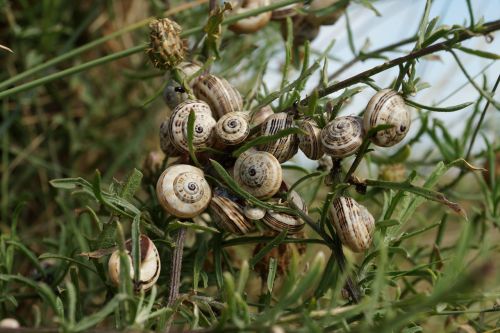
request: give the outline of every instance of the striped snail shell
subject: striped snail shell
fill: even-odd
[[[250,126],[248,121],[249,117],[248,113],[244,112],[232,112],[226,114],[220,118],[217,122],[215,132],[217,137],[223,144],[230,145],[235,145],[239,144],[245,140],[248,136],[250,132]]]
[[[212,217],[215,224],[221,229],[234,234],[244,234],[249,233],[253,229],[254,225],[248,221],[243,213],[242,207],[232,200],[231,199],[221,195],[213,195],[209,208],[212,213]]]
[[[196,148],[211,146],[214,141],[214,130],[216,123],[215,119],[212,116],[210,108],[205,102],[201,101],[188,100],[178,105],[173,111],[172,115],[169,119],[167,132],[170,142],[177,150],[187,152],[189,151],[187,139],[188,135],[188,120],[190,112],[193,111],[195,115],[193,138],[193,146]]]
[[[363,131],[362,118],[355,116],[345,116],[341,117],[337,117],[326,125],[321,131],[321,142],[325,153],[335,158],[342,158],[354,154],[360,147],[363,141]]]
[[[299,142],[296,134],[291,134],[271,142],[257,146],[259,150],[268,152],[275,156],[280,163],[285,162],[291,158],[297,153]],[[293,127],[293,116],[283,112],[280,113],[276,113],[270,116],[262,123],[260,132],[261,136],[268,136],[273,135],[285,129]]]
[[[180,218],[191,218],[199,214],[205,210],[209,204],[212,196],[211,188],[205,179],[204,174],[202,170],[193,166],[184,164],[179,164],[168,167],[161,175],[158,180],[156,190],[160,205],[170,214]]]
[[[173,157],[181,155],[181,152],[177,149],[175,147],[171,142],[169,136],[169,119],[166,120],[161,123],[160,128],[159,134],[160,138],[160,147],[167,157]]]
[[[304,120],[299,124],[299,128],[308,134],[298,134],[299,143],[299,147],[304,154],[311,160],[317,160],[321,158],[324,154],[323,147],[321,143],[321,130],[313,121],[309,120]]]
[[[375,222],[373,217],[367,209],[367,208],[357,202],[353,198],[341,196],[334,199],[330,211],[333,225],[342,243],[354,252],[361,252],[367,250],[371,244],[375,227]]]
[[[393,127],[377,132],[375,136],[371,139],[374,144],[383,147],[389,147],[398,143],[406,136],[411,124],[411,117],[409,109],[406,106],[403,97],[393,90],[389,89],[385,89],[376,93],[370,100],[366,108],[363,119],[365,130],[367,132],[371,129],[383,124],[393,125]]]
[[[279,191],[282,180],[282,172],[281,165],[275,157],[269,153],[261,151],[247,151],[239,156],[235,163],[233,172],[235,181],[245,190],[254,196],[261,199],[270,198]]]
[[[210,74],[206,74],[198,77],[193,83],[193,91],[196,97],[206,102],[215,114],[215,118],[218,119],[225,114],[232,112],[241,111],[243,107],[243,101],[239,92],[226,80]]]
[[[250,121],[250,124],[255,127],[260,125],[270,116],[274,114],[274,112],[272,108],[268,105],[266,105],[258,110],[252,114]]]
[[[267,11],[257,15],[242,19],[233,24],[229,25],[229,29],[235,32],[243,34],[256,32],[266,26],[271,19],[272,13]],[[253,9],[270,5],[270,0],[243,0],[240,8],[236,8],[235,13],[240,14]]]
[[[159,277],[161,268],[160,255],[154,243],[145,235],[141,235],[139,240],[140,248],[140,258],[139,281],[134,281],[135,289],[145,291],[151,288],[155,284]],[[108,262],[108,271],[111,282],[118,287],[121,281],[120,276],[120,259],[119,250],[112,253]],[[128,255],[130,272],[130,277],[134,279],[134,269],[131,255],[132,249],[132,240],[128,239],[125,244],[126,251]]]
[[[263,218],[263,222],[270,228],[276,231],[281,232],[287,229],[289,234],[293,234],[297,233],[302,230],[305,224],[299,217],[281,212],[269,210]],[[291,191],[289,200],[292,200],[295,205],[305,213],[308,213],[307,206],[302,198],[296,191]],[[288,206],[287,202],[283,203],[278,201],[278,206]]]
[[[267,211],[263,208],[255,206],[247,205],[244,208],[244,214],[248,219],[253,220],[260,220],[265,216],[266,212]]]

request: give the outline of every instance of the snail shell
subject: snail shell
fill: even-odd
[[[226,197],[218,195],[214,195],[210,203],[210,210],[215,224],[220,228],[231,233],[238,234],[245,234],[250,232],[254,226],[246,218],[241,207],[237,203]]]
[[[279,191],[282,180],[282,171],[281,166],[277,159],[272,154],[261,151],[252,151],[241,154],[236,161],[234,167],[234,179],[242,188],[254,196],[262,199],[271,197]]]
[[[293,22],[293,39],[294,47],[298,47],[305,44],[306,41],[312,41],[318,36],[320,29],[320,25],[313,24],[306,20],[304,16],[297,15],[292,18]],[[281,27],[281,34],[284,40],[287,40],[287,27],[286,22],[282,22]]]
[[[236,145],[244,141],[248,136],[250,132],[250,128],[248,120],[249,116],[247,112],[232,112],[226,114],[219,119],[216,126],[215,132],[219,140],[223,143],[227,145]]]
[[[212,196],[211,188],[205,179],[204,174],[202,170],[193,166],[184,164],[178,164],[167,168],[161,175],[157,183],[156,191],[160,205],[170,214],[180,218],[191,218],[199,214],[205,210],[209,204]]]
[[[244,34],[247,33],[252,33],[257,31],[261,29],[268,24],[271,19],[272,13],[268,11],[257,15],[253,16],[240,20],[233,24],[229,26],[229,29],[235,32]],[[236,9],[235,12],[236,14],[240,14],[253,9],[270,5],[270,0],[246,0],[242,2],[242,6]]]
[[[182,153],[178,150],[177,150],[170,140],[169,135],[170,132],[169,127],[169,119],[167,119],[160,125],[160,129],[159,133],[160,139],[160,147],[167,157],[173,157],[178,156]]]
[[[321,141],[321,130],[313,121],[309,120],[304,120],[299,124],[299,128],[300,128],[307,133],[306,135],[302,134],[298,134],[299,143],[299,147],[302,151],[309,159],[313,160],[317,160],[321,158],[324,154],[323,147]]]
[[[272,11],[272,15],[271,19],[277,21],[284,20],[288,17],[293,17],[297,15],[298,15],[298,13],[297,9],[301,8],[304,5],[301,3],[295,3],[297,4],[293,4],[278,8]]]
[[[367,250],[371,244],[375,227],[374,219],[366,207],[358,203],[352,197],[338,197],[333,200],[330,210],[333,225],[342,243],[355,252],[361,252]]]
[[[168,138],[170,142],[177,150],[187,152],[189,151],[187,138],[188,136],[188,118],[191,111],[194,111],[195,117],[193,137],[193,145],[196,149],[213,145],[214,139],[214,130],[216,123],[215,119],[212,117],[210,107],[205,102],[201,101],[188,100],[178,105],[174,110],[169,120],[167,130],[166,128]]]
[[[274,112],[272,108],[268,105],[266,105],[258,110],[254,113],[252,114],[250,122],[253,127],[258,126],[262,124],[268,117],[274,114]]]
[[[167,81],[167,85],[165,87],[163,93],[163,97],[164,101],[169,108],[173,110],[176,106],[185,101],[189,98],[189,95],[181,89],[181,84],[173,80],[170,73],[165,74],[165,81]],[[177,66],[178,74],[179,72],[181,80],[189,80],[184,82],[189,85],[193,82],[194,78],[191,77],[202,68],[198,65],[190,62],[183,62]]]
[[[156,247],[152,241],[146,235],[140,235],[140,268],[139,281],[134,281],[137,290],[148,290],[155,284],[159,277],[161,268],[160,256]],[[108,264],[108,271],[110,279],[117,287],[120,283],[120,257],[118,249],[110,257]],[[125,244],[129,261],[130,273],[130,277],[134,279],[134,269],[131,255],[132,247],[131,238]]]
[[[403,97],[393,90],[389,89],[385,89],[376,93],[370,100],[366,108],[363,120],[366,133],[371,129],[383,124],[393,125],[393,127],[377,132],[375,136],[371,139],[374,144],[384,147],[389,147],[398,143],[406,136],[411,124],[411,117],[409,109],[406,106]]]
[[[363,141],[363,131],[362,118],[355,116],[345,116],[341,117],[337,117],[326,125],[321,131],[321,142],[325,153],[335,158],[342,158],[354,154],[360,147]]]
[[[259,150],[268,152],[275,156],[280,163],[285,162],[291,158],[297,153],[299,144],[296,134],[290,134],[277,140],[258,146]],[[280,113],[276,113],[268,117],[261,127],[261,131],[260,132],[261,136],[268,136],[273,135],[285,129],[293,127],[293,117],[284,112]]]
[[[266,210],[264,208],[248,205],[244,207],[244,214],[248,219],[253,220],[260,220],[265,216],[266,212]]]
[[[289,234],[293,234],[297,233],[302,230],[305,224],[299,217],[292,215],[280,212],[269,210],[263,218],[263,222],[270,228],[276,231],[281,232],[287,229]],[[292,200],[297,207],[307,214],[307,206],[302,198],[295,190],[290,193],[290,200]],[[289,205],[286,203],[282,203],[278,202],[278,205],[285,206]]]
[[[312,24],[317,25],[331,25],[335,24],[338,20],[344,13],[349,3],[348,1],[343,5],[339,6],[337,10],[331,11],[323,15],[319,15],[314,13],[311,13],[306,16],[306,20]],[[309,6],[309,11],[319,11],[328,7],[335,6],[340,0],[313,0]]]
[[[0,328],[3,328],[8,330],[6,331],[10,331],[10,329],[16,329],[21,327],[19,323],[16,319],[12,318],[5,318],[1,320],[0,321]],[[14,330],[11,331],[15,332]]]
[[[243,107],[243,101],[241,95],[235,88],[231,86],[227,80],[210,74],[205,74],[197,78],[193,83],[193,91],[196,97],[208,103],[215,114],[217,120],[225,114],[232,112],[241,111]]]

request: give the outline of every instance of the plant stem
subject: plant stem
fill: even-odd
[[[323,89],[318,91],[318,97],[321,98],[340,90],[361,82],[372,76],[382,72],[388,69],[399,65],[405,63],[410,60],[419,58],[429,54],[445,50],[449,50],[452,46],[463,41],[479,35],[486,35],[500,29],[500,20],[497,20],[484,24],[483,29],[476,34],[474,34],[469,31],[463,31],[457,34],[454,39],[435,44],[410,53],[408,55],[394,59],[362,72],[347,79],[331,85]],[[311,97],[306,97],[301,102],[302,105],[306,105]]]

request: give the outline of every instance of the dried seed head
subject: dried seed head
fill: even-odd
[[[179,64],[184,58],[186,50],[186,47],[182,39],[180,38],[181,28],[177,23],[167,18],[153,20],[150,24],[150,46],[146,51],[155,67],[161,69],[165,69],[172,68]]]

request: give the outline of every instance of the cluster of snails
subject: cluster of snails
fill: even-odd
[[[312,0],[309,4],[297,3],[276,9],[271,12],[264,12],[257,15],[239,21],[229,26],[229,29],[235,32],[244,34],[253,33],[263,28],[271,21],[276,21],[281,22],[281,29],[283,37],[286,39],[287,30],[286,23],[287,16],[291,18],[293,24],[294,42],[297,45],[301,45],[307,40],[311,41],[318,35],[320,27],[324,25],[333,25],[340,17],[344,12],[349,2],[345,0]],[[238,14],[261,7],[267,6],[271,4],[274,0],[232,0],[231,3],[234,11]]]

